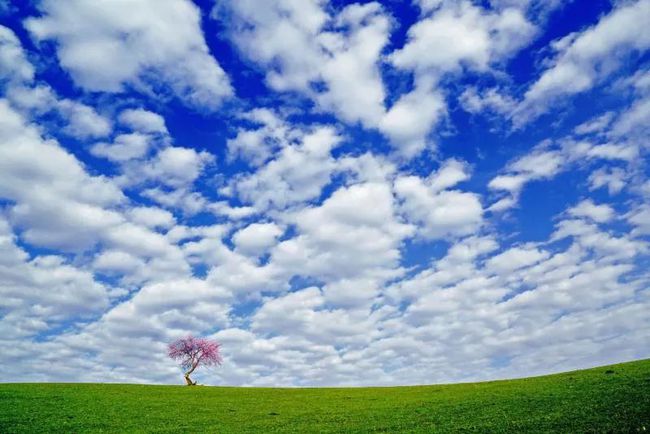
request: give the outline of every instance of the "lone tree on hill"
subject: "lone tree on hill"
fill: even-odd
[[[200,366],[208,366],[221,365],[222,359],[220,352],[221,345],[215,341],[203,338],[196,338],[191,335],[177,340],[168,345],[168,354],[170,358],[179,362],[184,371],[184,377],[188,386],[196,385],[196,382],[191,380],[190,375]]]

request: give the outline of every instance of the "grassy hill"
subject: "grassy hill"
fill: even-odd
[[[276,432],[557,432],[565,433],[650,432],[650,359],[599,368],[518,380],[449,385],[382,388],[321,388],[301,389],[202,387],[100,384],[0,384],[0,433],[35,432],[209,432],[213,433]]]

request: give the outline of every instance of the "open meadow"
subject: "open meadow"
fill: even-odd
[[[264,388],[163,386],[110,384],[0,384],[0,433],[76,432],[210,432],[214,433],[273,432],[554,432],[568,433],[641,432],[650,430],[650,359],[592,369],[524,379],[463,384],[380,388]]]

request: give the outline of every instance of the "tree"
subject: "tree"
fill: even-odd
[[[196,382],[191,380],[190,375],[200,366],[210,366],[221,365],[222,359],[220,352],[221,345],[218,342],[204,338],[196,338],[190,335],[172,342],[168,347],[168,354],[170,358],[179,362],[184,371],[184,377],[188,386],[196,385]]]

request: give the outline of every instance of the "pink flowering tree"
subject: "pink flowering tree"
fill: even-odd
[[[188,336],[177,340],[168,345],[168,356],[174,360],[178,361],[184,372],[184,376],[187,386],[196,385],[196,382],[191,380],[190,376],[199,366],[214,366],[222,364],[222,358],[220,352],[221,345],[215,341],[203,338],[196,338],[192,336]]]

